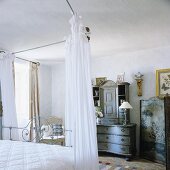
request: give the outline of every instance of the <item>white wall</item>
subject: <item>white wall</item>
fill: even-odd
[[[49,66],[41,64],[39,68],[39,85],[40,101],[40,115],[44,117],[48,116],[52,114],[52,73],[51,66]]]
[[[57,64],[53,66],[52,67],[52,115],[54,115],[58,117],[63,119],[64,121],[65,105],[65,64],[63,63],[59,63],[61,64]]]
[[[131,53],[122,54],[111,56],[92,59],[92,80],[96,77],[101,77],[105,76],[109,79],[116,81],[117,77],[119,73],[125,72],[125,81],[130,82],[130,103],[133,107],[133,109],[130,116],[133,123],[137,123],[137,147],[139,144],[139,136],[140,114],[140,99],[147,99],[156,95],[155,91],[156,91],[155,69],[170,68],[170,48],[160,48],[158,49],[154,49],[139,51]],[[64,113],[64,107],[65,91],[64,93],[65,84],[64,77],[65,79],[64,63],[60,63],[55,66],[52,70],[53,86],[53,102],[52,106],[53,114],[60,114]],[[143,87],[143,96],[138,98],[137,91],[136,80],[134,80],[134,76],[137,72],[141,72],[144,76]],[[57,90],[54,92],[55,88]]]

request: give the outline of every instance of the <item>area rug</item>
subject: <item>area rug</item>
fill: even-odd
[[[166,170],[166,167],[164,165],[156,163],[143,159],[138,159],[136,158],[130,161],[126,161],[124,158],[103,156],[102,157],[100,156],[99,158],[100,162],[99,162],[101,166],[100,167],[104,169],[102,169],[98,168],[101,170]]]
[[[107,163],[99,161],[99,170],[109,170],[111,168],[110,163]]]

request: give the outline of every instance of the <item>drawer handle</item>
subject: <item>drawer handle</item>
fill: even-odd
[[[121,129],[122,132],[125,132],[125,129]]]
[[[123,137],[121,140],[123,143],[125,141]]]
[[[108,135],[106,138],[107,139],[109,139]]]

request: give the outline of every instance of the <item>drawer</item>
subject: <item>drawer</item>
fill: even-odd
[[[118,124],[119,123],[117,118],[113,119],[108,119],[104,118],[106,119],[101,119],[101,124],[105,124],[110,125]]]
[[[127,145],[131,145],[132,142],[131,141],[130,137],[126,136],[122,136],[112,135],[101,134],[97,134],[97,138],[98,142],[108,142],[118,144]]]
[[[130,154],[131,153],[130,148],[129,146],[118,145],[116,144],[112,144],[111,147],[111,151],[115,153],[124,154]]]
[[[130,128],[127,128],[122,126],[118,127],[119,126],[110,127],[102,126],[98,126],[97,129],[97,133],[113,134],[118,135],[130,135]]]
[[[104,143],[98,143],[98,150],[101,151],[106,151],[118,154],[132,154],[132,148],[129,146],[125,146],[116,144]]]

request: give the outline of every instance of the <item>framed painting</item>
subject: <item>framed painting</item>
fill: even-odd
[[[164,69],[156,70],[156,96],[158,96],[162,98],[165,96],[166,96],[170,95],[170,68],[168,69]]]
[[[102,84],[104,83],[102,82],[104,82],[108,79],[105,77],[98,77],[100,78],[96,78],[96,85],[99,86]]]

